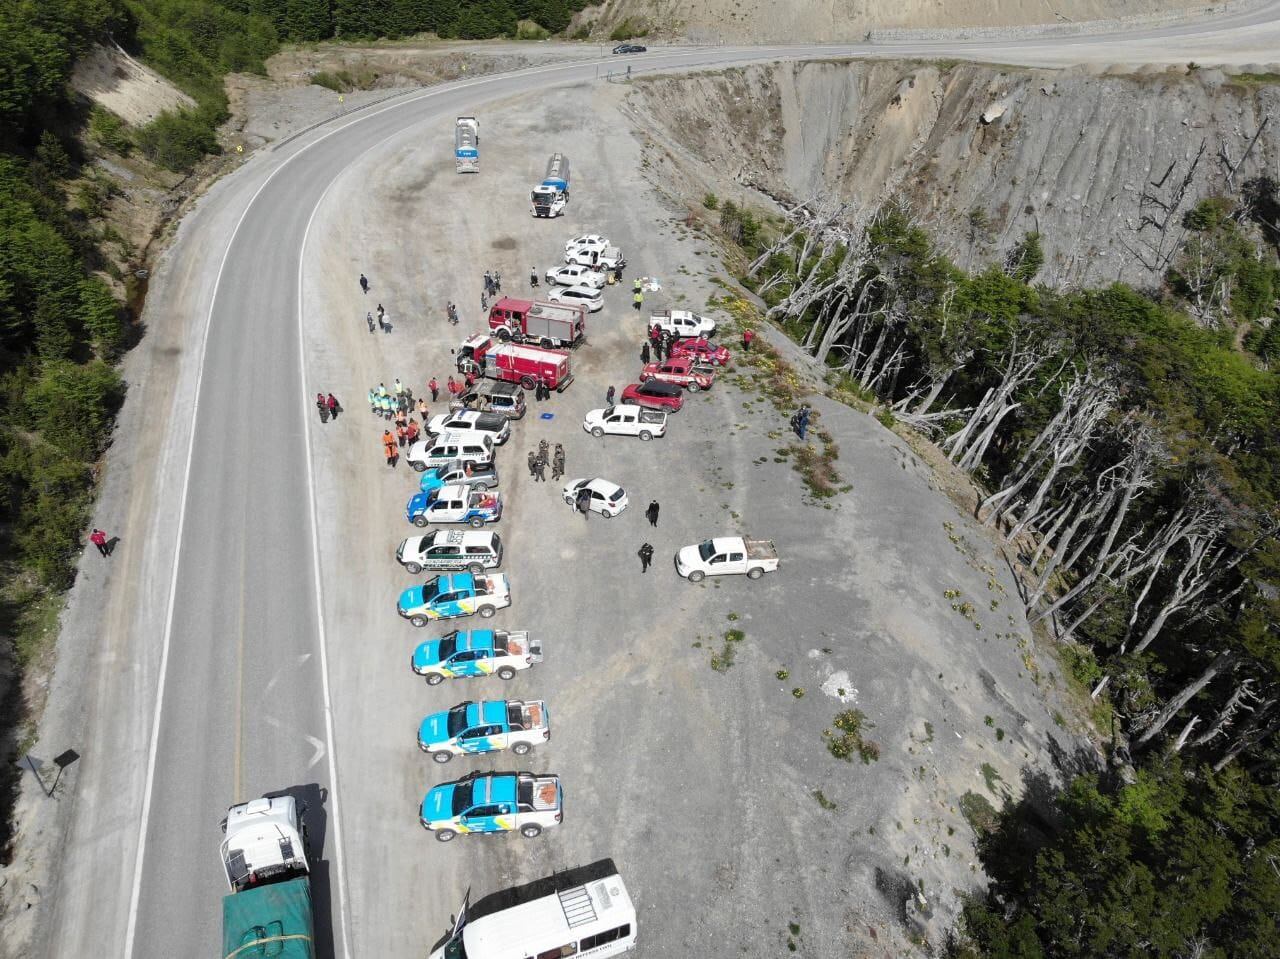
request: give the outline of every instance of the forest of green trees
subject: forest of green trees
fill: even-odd
[[[1109,767],[1068,761],[1069,788],[1055,800],[1047,782],[1028,783],[1028,798],[996,816],[979,842],[983,863],[994,881],[987,895],[969,903],[953,954],[966,957],[1274,956],[1280,886],[1280,378],[1273,365],[1280,345],[1277,183],[1263,177],[1243,185],[1238,195],[1207,197],[1174,212],[1181,241],[1158,288],[1143,293],[1125,286],[1059,292],[1034,284],[1044,259],[1040,236],[1028,234],[997,267],[967,274],[936,249],[905,208],[893,204],[849,231],[849,209],[812,210],[771,224],[732,204],[718,205],[718,226],[745,253],[743,279],[765,299],[767,313],[827,368],[833,385],[880,406],[881,415],[929,435],[983,490],[977,518],[1001,532],[1020,566],[1025,615],[1051,638],[1102,736],[1111,738]]]

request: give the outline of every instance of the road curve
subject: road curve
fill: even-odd
[[[222,893],[215,826],[230,802],[284,787],[303,787],[324,811],[323,854],[329,878],[318,899],[333,916],[333,953],[348,956],[339,835],[341,804],[324,666],[325,641],[321,583],[336,570],[318,568],[309,439],[312,417],[304,380],[299,276],[308,224],[330,184],[363,152],[416,124],[479,110],[485,101],[595,78],[623,62],[591,59],[441,85],[341,118],[252,159],[210,192],[165,258],[161,269],[187,292],[170,302],[148,302],[148,323],[162,310],[180,311],[186,338],[168,429],[170,455],[156,467],[156,502],[172,503],[174,514],[151,526],[144,548],[120,557],[138,567],[115,585],[123,611],[109,622],[121,659],[139,664],[96,694],[92,706],[98,756],[110,750],[113,736],[133,742],[117,764],[86,762],[72,816],[62,887],[47,933],[47,956],[104,954],[149,957],[206,954],[219,936],[218,900]],[[634,72],[712,68],[754,61],[842,56],[956,57],[1005,62],[1047,63],[1109,57],[1126,63],[1183,41],[1213,51],[1233,44],[1252,60],[1266,60],[1280,13],[1277,3],[1221,18],[1099,35],[1026,37],[1007,41],[907,40],[892,43],[671,49],[625,60]],[[147,400],[144,382],[130,404]],[[372,691],[342,691],[335,695],[372,695]]]

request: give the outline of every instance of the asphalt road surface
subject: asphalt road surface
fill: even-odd
[[[114,955],[165,957],[207,954],[219,937],[218,900],[223,893],[214,828],[230,803],[289,786],[306,793],[317,813],[322,847],[318,905],[331,919],[334,954],[350,955],[340,824],[354,814],[331,789],[335,758],[325,645],[361,639],[329,635],[322,620],[322,583],[342,571],[319,566],[309,433],[317,427],[304,382],[300,256],[311,218],[332,182],[363,153],[405,129],[479,111],[486,101],[592,79],[628,66],[635,72],[716,67],[752,61],[842,56],[959,57],[1001,62],[1055,63],[1108,57],[1128,63],[1202,48],[1201,58],[1266,60],[1280,6],[1219,19],[1101,35],[994,41],[913,41],[893,44],[658,50],[644,55],[546,66],[414,92],[320,127],[249,161],[209,193],[166,256],[146,311],[154,328],[162,311],[174,312],[171,381],[148,465],[149,485],[121,492],[141,534],[119,552],[114,592],[101,623],[110,653],[85,707],[90,728],[54,916],[46,933],[47,956]],[[165,284],[182,294],[158,302]]]

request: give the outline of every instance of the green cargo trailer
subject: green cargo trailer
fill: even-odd
[[[304,876],[289,881],[258,886],[225,896],[223,903],[223,959],[315,959],[313,911],[308,877]]]

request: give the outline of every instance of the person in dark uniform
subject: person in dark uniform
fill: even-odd
[[[647,572],[652,560],[654,549],[652,545],[646,542],[642,545],[638,551],[638,555],[642,564],[642,573]]]

